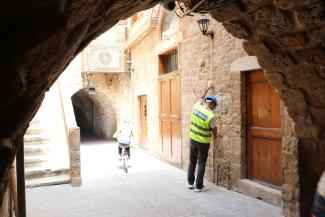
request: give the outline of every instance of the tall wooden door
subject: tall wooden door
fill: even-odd
[[[248,177],[251,179],[277,186],[281,186],[282,182],[282,172],[281,168],[282,156],[282,148],[281,144],[282,140],[280,109],[280,100],[272,86],[267,81],[262,70],[258,70],[248,73],[247,78],[247,143]]]
[[[159,81],[160,93],[160,124],[161,146],[161,152],[163,157],[167,160],[175,164],[181,164],[181,136],[180,101],[180,77],[178,73],[169,73],[160,77]]]
[[[147,149],[147,96],[140,96],[140,128],[141,133],[140,140],[140,147],[146,149]]]

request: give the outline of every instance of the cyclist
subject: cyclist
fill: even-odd
[[[119,160],[122,160],[122,148],[125,148],[126,151],[129,159],[130,159],[130,150],[131,136],[133,136],[132,132],[131,127],[128,121],[124,120],[122,124],[121,123],[121,128],[119,129],[115,132],[113,137],[118,139],[117,140],[118,144],[118,148]]]

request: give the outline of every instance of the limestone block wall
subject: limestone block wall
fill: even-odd
[[[186,17],[180,21],[180,29],[167,40],[161,40],[159,28],[153,30],[131,49],[131,54],[134,71],[131,80],[134,111],[133,115],[136,145],[138,144],[140,135],[139,116],[139,96],[148,95],[148,151],[158,157],[160,152],[158,90],[158,56],[160,52],[174,46],[179,47],[179,69],[181,80],[181,92],[182,154],[182,168],[187,169],[189,156],[188,137],[191,109],[197,98],[210,83],[214,83],[215,89],[209,93],[217,96],[219,103],[216,111],[218,130],[218,139],[211,145],[206,172],[206,178],[222,186],[228,186],[236,190],[238,180],[246,178],[246,81],[245,71],[261,69],[255,57],[248,56],[243,47],[243,41],[235,38],[227,32],[221,24],[214,21],[210,22],[210,27],[215,33],[214,39],[202,36],[197,26],[195,18]],[[299,199],[298,174],[298,140],[293,131],[292,121],[287,114],[285,105],[281,103],[283,139],[282,143],[283,151],[283,191],[284,213],[298,213],[297,205]],[[226,173],[229,167],[230,174],[229,181]]]
[[[3,217],[9,217],[10,215],[9,210],[10,198],[9,187],[7,187],[4,192],[4,199],[3,197],[4,202],[0,205],[0,216]]]
[[[131,54],[133,71],[131,76],[132,88],[133,111],[133,127],[135,136],[133,144],[138,145],[140,141],[140,135],[141,131],[140,122],[140,104],[139,97],[146,95],[147,97],[147,119],[148,127],[147,136],[148,134],[147,142],[148,146],[147,147],[150,153],[158,157],[160,152],[159,129],[159,109],[158,104],[159,100],[158,85],[158,51],[156,51],[156,46],[159,42],[159,29],[154,29],[139,42],[135,46],[131,48]]]
[[[80,92],[79,104],[83,104],[85,107],[85,99],[89,99],[88,105],[88,109],[83,109],[84,111],[91,110],[93,111],[88,114],[88,120],[91,120],[91,132],[95,135],[105,138],[112,138],[113,135],[121,121],[125,119],[129,120],[131,116],[130,108],[131,110],[130,81],[129,73],[95,73],[95,82],[96,92],[93,96],[89,94],[87,88],[87,83],[83,75],[83,88]]]
[[[180,44],[181,87],[182,117],[182,158],[184,169],[187,165],[188,159],[188,137],[191,107],[209,83],[214,83],[215,89],[207,94],[216,95],[219,103],[217,110],[218,138],[211,147],[210,150],[206,173],[206,178],[216,181],[217,173],[212,169],[219,165],[223,166],[227,162],[231,160],[237,161],[242,153],[235,144],[242,143],[243,137],[243,127],[241,121],[242,114],[246,112],[241,107],[242,102],[241,87],[243,82],[240,73],[236,72],[230,72],[230,64],[237,59],[247,55],[243,49],[241,40],[236,39],[226,32],[222,25],[212,21],[210,27],[215,33],[214,39],[202,36],[198,28],[195,18],[187,18],[183,20],[185,26],[184,39]],[[238,177],[240,173],[239,165],[240,161],[232,165],[233,175]]]

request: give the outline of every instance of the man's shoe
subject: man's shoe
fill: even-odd
[[[192,184],[188,184],[188,189],[194,189],[194,185]]]
[[[203,185],[201,188],[199,188],[195,187],[195,192],[198,193],[203,191],[204,187]]]

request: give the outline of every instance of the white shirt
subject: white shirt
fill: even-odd
[[[123,144],[129,144],[131,143],[131,139],[132,133],[131,126],[127,123],[123,123],[119,132],[118,131],[117,139],[118,143]]]

